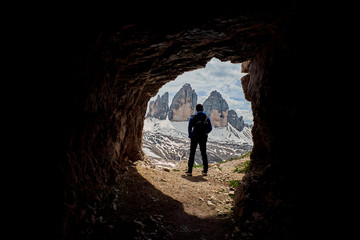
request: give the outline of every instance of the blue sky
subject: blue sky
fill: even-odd
[[[171,104],[172,99],[176,93],[185,83],[189,83],[198,96],[198,103],[203,103],[213,90],[217,90],[227,102],[229,106],[229,108],[235,110],[239,116],[243,116],[246,123],[253,124],[253,119],[251,107],[251,103],[245,99],[240,80],[242,76],[246,75],[246,73],[241,73],[241,64],[233,64],[230,62],[222,62],[214,57],[207,64],[205,68],[194,70],[195,71],[186,72],[179,76],[174,80],[166,84],[159,90],[158,94],[162,95],[166,92],[169,92],[169,104]],[[156,96],[151,99],[151,100],[155,100]]]

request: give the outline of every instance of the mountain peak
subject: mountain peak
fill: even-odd
[[[175,95],[170,106],[169,113],[169,120],[172,121],[188,121],[191,115],[195,113],[195,109],[197,102],[197,95],[193,89],[192,89],[190,84],[186,83],[182,86],[182,87]]]
[[[223,97],[221,95],[217,90],[213,90],[210,94],[210,96],[218,96]]]
[[[228,120],[229,124],[230,124],[238,130],[241,131],[243,130],[245,126],[247,126],[244,121],[242,116],[238,117],[237,113],[233,110],[229,110],[228,113]]]
[[[147,115],[147,117],[153,117],[161,120],[165,120],[168,114],[169,110],[168,101],[169,103],[169,96],[168,92],[165,92],[160,98],[160,95],[157,95],[157,99],[155,101],[151,101],[149,105],[149,111]]]
[[[209,116],[213,126],[216,127],[226,127],[228,124],[228,119],[227,119],[229,107],[226,101],[222,97],[220,93],[215,90],[211,92],[209,97],[207,98],[203,104],[205,113]]]
[[[191,88],[191,85],[189,83],[185,83],[182,87],[183,88]]]

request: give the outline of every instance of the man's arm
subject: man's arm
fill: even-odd
[[[208,131],[207,133],[210,133],[212,130],[212,126],[209,116],[207,120],[209,124]]]
[[[193,134],[192,130],[193,126],[193,116],[191,116],[189,120],[188,129],[188,137],[191,138]]]

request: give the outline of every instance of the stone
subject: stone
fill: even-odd
[[[248,74],[246,75],[241,78],[241,82],[244,93],[244,96],[246,100],[251,102],[251,93],[249,92],[248,87],[250,79],[250,75]]]
[[[250,71],[250,60],[248,60],[241,63],[241,73],[249,73]]]

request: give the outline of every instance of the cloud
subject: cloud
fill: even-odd
[[[212,91],[216,90],[221,93],[223,97],[227,102],[230,109],[234,109],[238,114],[243,116],[246,123],[253,124],[251,107],[250,102],[245,100],[240,80],[245,74],[241,72],[241,64],[233,64],[230,62],[223,62],[213,57],[204,68],[184,73],[178,76],[175,80],[168,83],[159,90],[158,94],[162,95],[166,92],[169,92],[169,97],[170,105],[174,95],[185,83],[189,83],[198,95],[198,102],[202,104]],[[157,97],[155,97],[150,100],[153,100]]]

